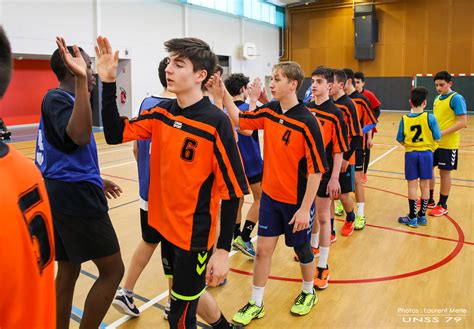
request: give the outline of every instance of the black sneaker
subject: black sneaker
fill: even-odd
[[[119,289],[112,303],[113,307],[119,312],[123,314],[129,315],[134,317],[138,317],[140,314],[140,312],[134,303],[133,297],[128,297],[123,289]]]

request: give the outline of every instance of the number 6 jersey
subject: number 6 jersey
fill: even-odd
[[[184,250],[199,251],[209,250],[215,242],[217,212],[219,200],[237,199],[248,193],[248,185],[245,175],[241,158],[235,141],[233,128],[229,119],[225,113],[210,103],[209,98],[204,97],[196,103],[185,108],[180,108],[176,99],[163,101],[157,106],[141,113],[139,117],[132,119],[120,118],[116,106],[115,83],[104,83],[102,115],[106,140],[110,144],[117,144],[137,139],[142,140],[151,139],[150,176],[148,202],[149,222],[167,241]]]

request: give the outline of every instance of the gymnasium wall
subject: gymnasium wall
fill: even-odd
[[[0,0],[0,21],[9,36],[14,54],[26,57],[41,55],[48,56],[56,49],[55,37],[62,34],[69,43],[76,43],[93,57],[95,38],[99,33],[109,37],[114,48],[119,48],[121,58],[131,60],[132,98],[133,113],[136,114],[143,98],[149,95],[160,93],[162,88],[157,75],[157,67],[159,62],[166,54],[164,50],[163,42],[174,37],[194,36],[202,38],[209,43],[217,54],[231,56],[231,72],[242,72],[252,77],[270,75],[272,66],[278,62],[279,33],[278,28],[263,24],[182,4],[178,1],[161,1],[139,0],[132,1],[88,0],[61,2],[51,0],[39,1],[18,1]],[[258,45],[258,57],[251,61],[240,59],[238,47],[247,42]]]
[[[56,88],[58,85],[56,77],[52,71],[48,60],[14,60],[12,79],[8,91],[0,103],[0,117],[5,121],[8,126],[34,123],[39,122],[41,101],[44,95],[48,89]]]
[[[372,61],[359,61],[354,58],[354,30],[352,0],[320,0],[315,4],[291,8],[288,13],[288,58],[301,64],[307,76],[317,65],[326,65],[332,67],[348,67],[365,72],[366,76],[375,77],[407,77],[419,73],[434,73],[441,70],[447,70],[453,73],[474,73],[474,26],[471,21],[474,16],[474,0],[395,0],[375,1],[379,26],[379,41],[376,45],[376,59]],[[367,2],[359,0],[355,3]]]

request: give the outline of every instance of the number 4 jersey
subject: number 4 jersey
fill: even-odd
[[[321,128],[317,120],[305,106],[302,102],[283,113],[279,102],[273,101],[262,106],[253,111],[240,113],[239,124],[241,130],[251,130],[264,129],[264,164],[262,190],[274,200],[293,205],[301,203],[305,193],[308,174],[324,172],[328,169],[325,153]]]
[[[0,328],[55,328],[56,310],[54,276],[54,243],[51,213],[48,198],[41,174],[34,164],[13,148],[0,141],[0,179],[2,186],[0,193],[0,209],[2,210],[0,236],[0,258],[2,263],[0,267],[0,280],[3,290],[6,294],[0,299]]]
[[[404,143],[406,152],[417,151],[428,151],[426,150],[434,151],[437,147],[436,140],[439,140],[441,136],[438,124],[434,116],[426,112],[420,113],[410,113],[403,116],[400,122],[397,138],[398,142]]]

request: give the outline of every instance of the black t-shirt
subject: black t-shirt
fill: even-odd
[[[90,218],[97,218],[102,217],[107,213],[108,209],[107,201],[101,188],[95,184],[86,181],[78,182],[68,182],[51,179],[45,179],[45,183],[50,201],[52,213],[57,212],[65,215]],[[67,134],[66,129],[74,107],[74,94],[66,92],[60,89],[54,89],[48,91],[43,100],[41,113],[43,122],[44,135],[49,144],[50,144],[60,151],[66,153],[70,153],[82,146],[76,145]]]

